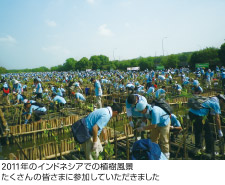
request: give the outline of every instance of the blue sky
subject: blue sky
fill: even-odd
[[[0,0],[0,65],[9,69],[14,69],[33,68],[43,66],[50,67],[63,64],[66,59],[71,57],[79,61],[83,57],[89,58],[93,55],[98,55],[102,54],[108,56],[111,60],[115,59],[120,60],[136,58],[140,56],[159,56],[163,54],[162,47],[162,40],[165,55],[198,50],[208,47],[215,47],[219,48],[224,41],[225,37],[225,0]]]

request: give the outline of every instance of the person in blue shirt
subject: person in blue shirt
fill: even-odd
[[[61,87],[57,89],[57,95],[63,97],[66,91],[65,90],[63,87],[63,85],[61,85]]]
[[[13,92],[15,92],[21,94],[22,94],[23,90],[22,86],[20,82],[16,80],[14,80],[13,87]]]
[[[136,106],[137,103],[141,101],[145,101],[147,104],[147,101],[145,97],[138,94],[130,94],[127,99],[126,102],[126,109],[127,115],[129,122],[130,125],[133,129],[134,127],[134,123],[132,118],[135,117],[143,118],[144,115],[137,111]],[[144,125],[144,121],[145,121],[144,119],[142,125]]]
[[[47,109],[43,106],[43,107],[39,105],[35,105],[30,102],[31,101],[26,101],[26,103],[24,103],[24,108],[25,106],[26,112],[23,114],[28,116],[27,117],[25,120],[25,123],[23,124],[27,124],[31,118],[31,115],[34,114],[35,120],[36,121],[38,121],[42,118],[39,116],[45,115],[47,113]]]
[[[153,95],[155,91],[155,87],[153,86],[149,87],[149,88],[146,93],[148,97],[153,97]]]
[[[13,92],[13,94],[16,98],[16,104],[14,105],[18,104],[23,103],[23,102],[25,98],[25,96],[15,92]]]
[[[132,93],[133,93],[135,86],[132,82],[128,82],[126,85],[127,92],[131,94]]]
[[[175,94],[176,94],[180,95],[182,90],[182,86],[181,85],[176,82],[178,81],[176,81],[173,87],[175,92]]]
[[[119,83],[119,88],[120,92],[124,92],[125,90],[124,82],[122,80],[120,84]]]
[[[82,102],[86,101],[85,97],[80,93],[78,92],[76,93],[75,94],[75,98],[79,103],[81,101]]]
[[[102,94],[102,90],[100,82],[94,78],[91,78],[91,82],[94,83],[95,93],[97,106],[98,108],[102,108],[102,104],[101,100]]]
[[[81,92],[83,92],[80,86],[80,83],[83,83],[81,81],[79,82],[74,82],[71,90],[79,91],[78,90]]]
[[[158,99],[156,100],[165,99],[166,93],[165,86],[161,87],[163,88],[158,89],[155,93],[155,98]]]
[[[211,71],[209,68],[208,70],[205,74],[205,76],[206,88],[211,88],[211,78],[212,80],[211,75]]]
[[[136,108],[140,113],[144,114],[145,118],[149,119],[151,121],[151,125],[143,126],[142,126],[136,129],[140,132],[146,130],[151,130],[150,138],[152,142],[154,142],[158,144],[160,141],[160,147],[165,156],[166,156],[168,160],[170,156],[169,145],[169,136],[171,120],[170,119],[170,115],[169,115],[161,108],[157,106],[153,106],[153,108],[151,105],[144,101],[141,101],[136,104]]]
[[[193,94],[202,94],[203,92],[203,90],[200,86],[200,84],[198,80],[194,80],[193,83],[193,88],[191,90]]]
[[[122,112],[122,107],[118,104],[112,104],[114,105],[104,108],[97,109],[88,115],[87,117],[83,118],[86,126],[89,131],[91,138],[86,141],[83,145],[85,152],[86,160],[93,160],[92,151],[96,153],[96,157],[98,157],[100,152],[104,151],[101,143],[99,136],[103,131],[103,135],[104,143],[107,144],[108,142],[107,130],[105,128],[110,120],[111,118],[116,116]]]
[[[137,91],[136,89],[136,93],[140,94],[144,94],[145,92],[145,90],[143,89],[145,89],[143,85],[140,85],[136,87]]]
[[[52,97],[54,102],[56,102],[61,105],[65,105],[66,104],[66,100],[62,97],[57,95],[58,94],[52,93]]]
[[[222,70],[221,74],[222,84],[222,89],[225,89],[225,70]]]
[[[213,119],[213,117],[215,117],[215,121],[218,129],[218,134],[219,138],[223,138],[223,133],[221,129],[221,124],[220,115],[221,113],[220,104],[223,108],[225,104],[225,96],[221,94],[216,97],[212,98],[211,98],[202,103],[203,108],[199,109],[194,109],[190,108],[189,111],[189,115],[191,122],[192,120],[194,125],[195,143],[195,147],[197,148],[196,153],[200,153],[203,147],[203,128],[205,132],[205,135],[206,153],[208,153],[212,155],[214,155],[214,142],[213,133],[210,126],[209,121]]]
[[[27,82],[25,82],[25,85],[23,85],[22,89],[23,87],[23,91],[27,91]]]
[[[42,99],[42,95],[43,91],[42,87],[41,80],[37,78],[35,78],[34,81],[34,83],[36,91],[35,94],[36,92],[36,98],[38,99]]]
[[[177,118],[176,115],[172,114],[171,115],[170,117],[171,121],[170,132],[172,132],[171,137],[171,141],[174,141],[175,137],[176,136],[181,132],[182,128],[180,122]]]

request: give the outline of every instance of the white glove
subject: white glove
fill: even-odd
[[[143,127],[147,125],[145,124],[147,123],[143,122],[141,123],[141,127]]]
[[[170,126],[170,129],[174,129],[174,126]]]
[[[139,132],[143,131],[145,129],[142,127],[138,127],[137,130]]]
[[[97,150],[97,146],[98,146],[97,142],[93,142],[93,149],[92,147],[93,151],[96,151]]]
[[[220,138],[223,137],[223,133],[222,130],[218,130],[218,134]]]
[[[133,121],[130,121],[129,123],[132,128],[134,128],[134,124]]]

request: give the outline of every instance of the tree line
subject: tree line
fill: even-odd
[[[0,66],[0,74],[8,72],[10,73],[31,72],[37,72],[60,71],[85,71],[86,69],[97,70],[108,70],[114,69],[123,70],[127,70],[127,67],[140,67],[140,70],[150,69],[156,69],[156,66],[162,65],[166,68],[189,67],[194,70],[196,63],[209,63],[210,68],[213,69],[217,66],[225,66],[225,43],[219,48],[210,47],[198,51],[190,52],[186,52],[178,54],[172,54],[167,56],[145,57],[141,57],[133,59],[128,60],[124,60],[118,61],[119,60],[110,61],[108,56],[100,55],[95,55],[90,57],[90,59],[83,57],[78,61],[73,58],[69,58],[61,65],[54,66],[49,68],[43,66],[38,68],[30,69],[11,70],[7,70]]]

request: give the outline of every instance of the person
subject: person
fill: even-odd
[[[222,87],[222,89],[225,89],[225,70],[223,69],[221,73]]]
[[[10,88],[8,84],[4,81],[4,84],[2,88],[3,93],[2,96],[2,103],[6,103],[6,105],[10,105],[9,95],[10,93]]]
[[[155,93],[155,97],[157,100],[164,99],[165,99],[166,93],[166,87],[164,86],[161,87],[163,88],[159,88]]]
[[[42,95],[43,91],[41,83],[41,80],[39,78],[35,78],[34,81],[34,85],[36,90],[35,94],[36,92],[36,98],[38,99],[42,99]]]
[[[211,73],[211,69],[207,69],[209,70],[205,73],[205,76],[206,88],[211,88],[211,79],[212,81]]]
[[[66,92],[64,88],[63,89],[63,85],[61,85],[57,90],[57,95],[63,97],[64,97],[65,92]]]
[[[203,90],[200,86],[200,84],[198,80],[194,80],[193,83],[193,88],[191,90],[193,94],[202,94],[203,92]]]
[[[108,142],[107,130],[105,128],[111,118],[116,116],[122,112],[122,107],[118,104],[115,103],[111,106],[107,106],[109,107],[97,109],[89,114],[87,117],[83,118],[83,120],[79,120],[78,122],[84,121],[85,125],[87,128],[91,136],[87,141],[82,144],[82,148],[83,147],[85,151],[85,155],[87,160],[93,160],[92,152],[93,150],[96,154],[96,157],[98,157],[100,152],[104,151],[103,150],[99,137],[100,133],[103,132],[103,136],[105,144],[109,143]],[[72,125],[72,128],[78,123],[77,122]]]
[[[57,93],[52,93],[52,97],[53,101],[58,103],[58,105],[64,106],[66,104],[66,100],[62,97],[56,94]]]
[[[152,84],[151,88],[150,86],[146,93],[146,96],[150,98],[154,98],[153,97],[155,90],[155,88]]]
[[[13,94],[16,98],[16,102],[15,105],[22,103],[24,103],[24,99],[27,98],[25,96],[15,92],[13,92]]]
[[[176,94],[180,95],[182,90],[182,86],[181,85],[176,82],[178,81],[175,81],[174,89],[175,93]]]
[[[173,114],[172,113],[170,118],[171,120],[170,132],[172,133],[171,136],[171,141],[174,141],[175,138],[174,137],[176,136],[181,132],[182,128],[180,122],[177,118],[176,115]]]
[[[143,116],[144,115],[139,112],[138,112],[136,108],[136,104],[140,102],[141,101],[143,101],[147,103],[147,101],[145,97],[138,94],[130,94],[127,99],[126,102],[126,109],[127,115],[129,122],[130,125],[133,129],[134,127],[135,126],[133,121],[133,117],[140,117],[142,118]],[[145,120],[143,120],[143,123],[140,124],[145,125]]]
[[[211,128],[209,122],[213,119],[213,115],[215,118],[215,122],[217,126],[219,139],[223,137],[223,133],[221,129],[221,124],[220,115],[221,113],[220,104],[223,108],[225,105],[225,96],[221,94],[220,94],[216,97],[210,98],[201,104],[202,108],[200,109],[196,109],[190,108],[189,111],[189,115],[190,119],[193,123],[194,127],[195,143],[196,151],[195,151],[197,154],[202,152],[203,146],[203,134],[202,132],[204,128],[205,134],[205,140],[206,148],[205,152],[213,156],[214,156],[214,143],[213,132]],[[208,119],[205,118],[209,117],[208,118]]]
[[[16,80],[14,80],[13,83],[13,92],[18,92],[16,93],[22,94],[23,90],[22,86],[20,82]]]
[[[80,82],[82,85],[82,81],[80,79],[79,82],[75,82],[73,83],[74,89],[71,90],[77,89],[75,90],[78,91],[83,92],[83,91],[80,86]]]
[[[36,104],[35,105],[33,104],[28,100],[27,99],[24,103],[24,105],[26,112],[22,114],[25,115],[27,114],[27,116],[25,120],[24,124],[27,124],[31,118],[32,113],[33,113],[35,117],[35,121],[39,121],[41,119],[40,117],[41,115],[45,115],[47,113],[47,109],[43,106]]]
[[[144,118],[145,117],[151,121],[151,125],[143,126],[137,128],[137,131],[140,132],[146,130],[151,130],[150,137],[151,141],[156,143],[158,144],[160,140],[160,147],[165,156],[166,156],[168,160],[170,156],[169,146],[169,142],[170,124],[171,120],[170,119],[170,115],[169,115],[161,108],[157,106],[153,106],[153,108],[151,105],[144,101],[141,101],[137,103],[136,108],[140,113],[144,114]]]
[[[97,78],[91,78],[91,82],[94,83],[95,93],[96,98],[97,108],[102,108],[101,95],[102,97],[102,90],[100,82],[97,80],[95,79]]]
[[[84,97],[85,96],[78,92],[73,95],[75,95],[75,99],[79,102],[81,101],[82,102],[86,101],[86,98]]]
[[[131,94],[132,93],[133,93],[135,86],[132,82],[128,82],[126,85],[127,92]]]

